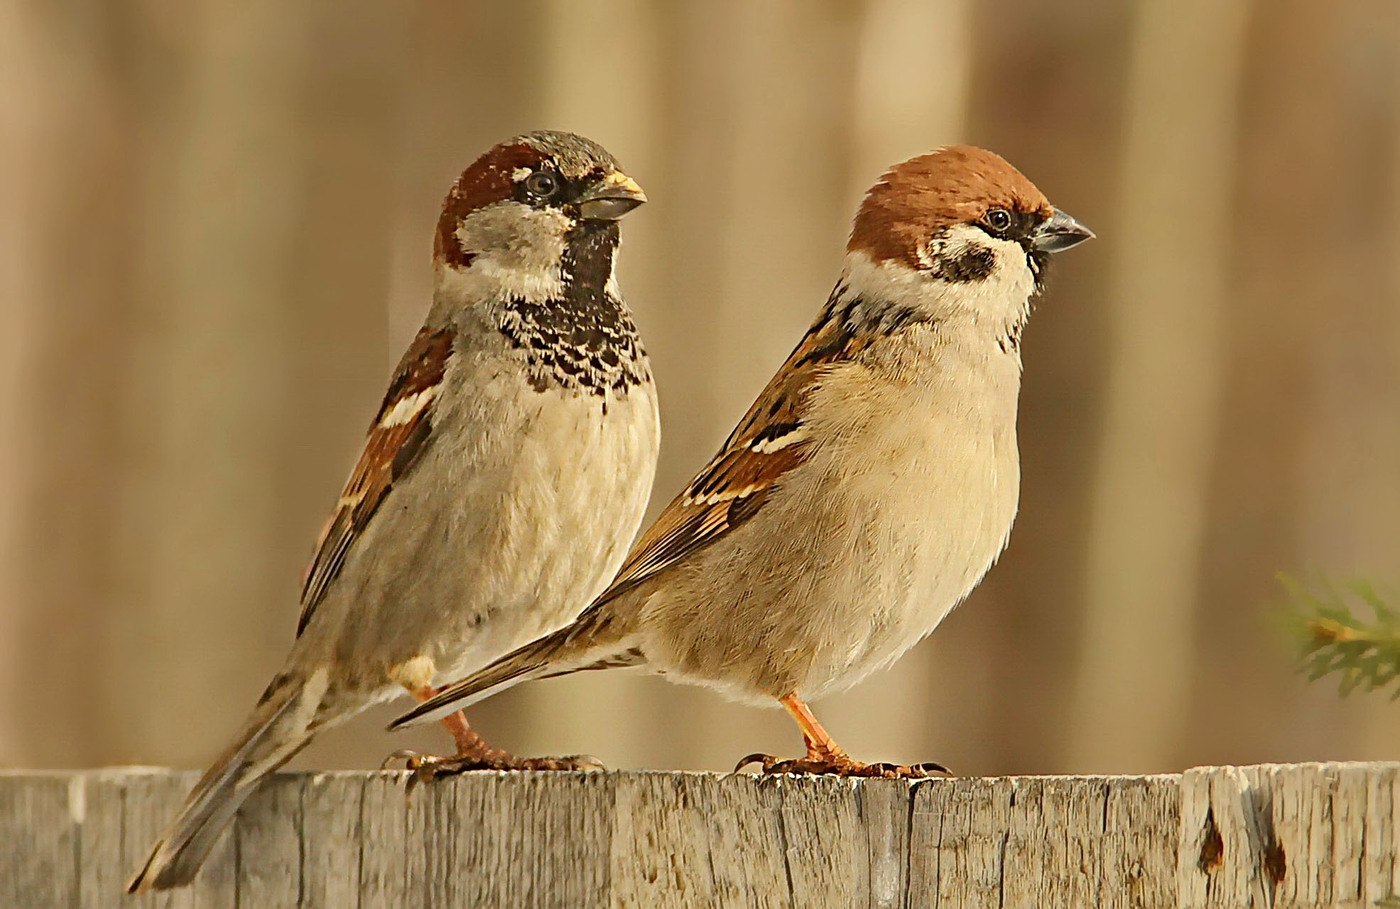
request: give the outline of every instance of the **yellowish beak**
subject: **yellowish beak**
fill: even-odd
[[[611,171],[582,194],[577,201],[581,216],[587,220],[616,220],[647,201],[647,197],[639,185],[630,177],[619,171]]]

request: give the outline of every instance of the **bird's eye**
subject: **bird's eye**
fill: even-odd
[[[531,195],[541,198],[547,198],[554,195],[558,191],[560,183],[557,177],[548,171],[536,171],[528,176],[524,182],[524,187]]]
[[[989,210],[985,216],[985,220],[988,226],[994,230],[1000,232],[1006,231],[1012,225],[1012,217],[1008,210],[998,208]]]

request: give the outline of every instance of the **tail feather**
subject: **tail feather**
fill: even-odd
[[[546,644],[554,634],[521,647],[490,664],[480,671],[445,687],[436,694],[390,724],[389,729],[394,730],[443,718],[459,710],[522,682],[529,681],[546,673],[550,670]]]
[[[129,894],[168,889],[189,884],[238,810],[262,778],[286,762],[311,740],[307,719],[295,709],[306,690],[293,685],[261,702],[237,740],[206,772],[188,796],[177,818],[172,822],[142,867],[127,884]]]
[[[572,624],[524,645],[498,659],[481,670],[443,688],[434,696],[392,722],[388,729],[395,730],[441,719],[454,712],[526,681],[555,677],[593,669],[638,665],[645,661],[641,652],[624,644],[601,612],[590,609]]]

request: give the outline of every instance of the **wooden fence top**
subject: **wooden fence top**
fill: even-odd
[[[1400,764],[1343,763],[1203,768],[1162,776],[969,778],[915,782],[683,773],[473,774],[407,790],[404,772],[278,774],[248,802],[192,889],[128,898],[121,888],[197,777],[194,773],[134,768],[74,772],[0,771],[0,908],[109,907],[532,907],[901,907],[995,907],[999,909],[1078,909],[1082,907],[1400,907]]]

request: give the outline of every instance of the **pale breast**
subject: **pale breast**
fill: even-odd
[[[803,497],[809,510],[823,510],[827,529],[818,545],[823,563],[843,566],[807,586],[816,618],[813,640],[824,636],[821,627],[838,630],[831,641],[819,643],[803,686],[812,693],[852,684],[868,673],[891,662],[928,633],[969,593],[1002,551],[1013,523],[1019,495],[1019,465],[1016,445],[1014,395],[1007,401],[993,385],[965,378],[961,381],[940,381],[930,386],[884,386],[866,391],[869,407],[833,437],[840,440],[814,459]],[[805,507],[795,503],[795,517]]]
[[[461,675],[573,618],[614,575],[640,522],[651,487],[660,437],[655,392],[650,380],[602,395],[564,388],[537,389],[522,380],[515,354],[490,349],[464,354],[450,366],[444,382],[452,384],[434,418],[434,439],[421,461],[392,491],[371,533],[359,542],[365,553],[347,560],[345,576],[334,593],[348,599],[354,622],[347,622],[337,648],[348,661],[387,665],[427,654],[440,677]]]
[[[690,640],[675,652],[685,674],[740,695],[759,693],[777,696],[796,690],[809,697],[850,684],[893,660],[928,633],[964,598],[1002,551],[1014,517],[1020,488],[1014,416],[1019,373],[1014,362],[968,365],[953,356],[926,375],[903,374],[888,381],[853,365],[839,369],[824,380],[809,411],[811,437],[822,440],[812,459],[783,478],[782,489],[755,518],[701,558],[665,606],[678,617],[670,633]],[[678,599],[695,596],[727,619],[702,625]]]

